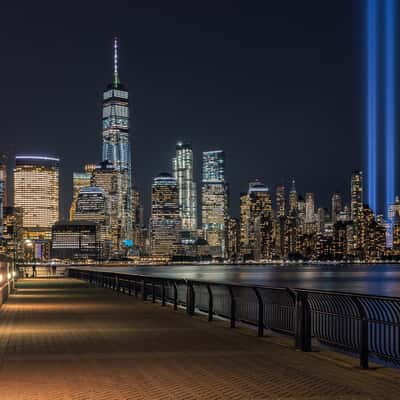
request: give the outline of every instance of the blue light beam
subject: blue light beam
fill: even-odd
[[[372,210],[376,213],[377,201],[377,98],[378,94],[377,75],[378,31],[377,0],[367,0],[366,25],[367,47],[366,52],[367,74],[366,72],[367,100],[366,108],[367,113],[366,117],[367,137],[367,159],[368,203]]]
[[[396,62],[395,51],[395,24],[396,0],[385,0],[385,117],[385,149],[386,161],[385,165],[386,187],[386,197],[385,201],[386,209],[386,214],[388,217],[389,206],[394,203],[395,195],[395,132],[396,128],[395,117],[395,66]]]

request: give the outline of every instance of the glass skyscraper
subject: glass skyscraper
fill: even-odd
[[[203,152],[203,160],[202,179],[203,183],[209,182],[213,183],[220,182],[225,182],[225,153],[221,150],[217,150],[215,151],[211,151]]]
[[[21,207],[23,211],[23,225],[25,237],[36,239],[51,239],[51,227],[59,218],[59,159],[54,157],[32,156],[16,156],[16,166],[14,170],[14,203],[15,207]]]
[[[125,239],[131,239],[132,231],[132,226],[131,209],[132,201],[131,196],[132,186],[131,152],[129,136],[129,111],[128,92],[126,88],[120,81],[118,67],[118,41],[116,37],[114,40],[114,68],[113,81],[106,89],[103,94],[102,139],[103,142],[102,161],[109,161],[120,175],[120,179],[118,179],[118,192],[117,210],[121,233],[119,245],[121,247]]]
[[[171,256],[175,254],[178,250],[181,227],[181,219],[179,211],[178,198],[178,190],[175,178],[167,173],[160,173],[154,180],[152,187],[152,204],[150,224],[150,238],[152,255]]]
[[[210,250],[213,256],[222,257],[225,253],[225,225],[228,214],[228,189],[225,180],[225,156],[222,150],[203,152],[202,175],[202,226],[205,238],[210,246]]]
[[[182,227],[184,230],[193,231],[197,229],[197,196],[196,185],[193,179],[193,153],[191,145],[187,143],[178,142],[176,148],[176,156],[173,160],[173,164],[174,176],[177,182],[179,201],[179,208],[182,221]]]
[[[95,165],[87,164],[85,167],[85,172],[73,172],[73,196],[69,214],[71,222],[74,219],[76,208],[76,204],[79,192],[82,188],[90,186],[91,184],[92,173],[94,169]]]

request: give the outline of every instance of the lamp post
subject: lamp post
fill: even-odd
[[[19,242],[18,236],[22,229],[22,227],[18,226],[15,220],[13,227],[13,263],[12,274],[14,278],[17,274],[17,263]]]
[[[30,261],[31,257],[31,250],[33,247],[33,241],[30,239],[25,239],[24,242],[24,248],[27,248],[29,250],[29,254],[28,261]],[[25,260],[25,257],[24,258]]]

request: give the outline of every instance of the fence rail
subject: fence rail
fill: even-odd
[[[176,310],[180,306],[185,307],[188,314],[193,315],[197,310],[207,313],[209,322],[216,315],[229,319],[233,329],[238,321],[257,326],[258,335],[263,337],[265,328],[293,336],[296,349],[304,351],[312,351],[312,339],[316,339],[322,343],[347,351],[358,354],[361,368],[367,369],[370,356],[400,365],[400,298],[325,291],[296,289],[179,279],[91,270],[73,267],[68,269],[69,276],[85,280],[94,285],[109,288],[135,296],[144,300],[160,301],[162,305],[171,302]]]

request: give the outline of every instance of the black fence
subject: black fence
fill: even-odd
[[[316,339],[320,342],[359,355],[361,369],[367,369],[370,357],[400,365],[400,298],[363,295],[348,293],[270,287],[167,278],[115,273],[75,268],[69,268],[68,273],[70,277],[86,280],[92,285],[109,288],[135,296],[145,300],[159,301],[163,305],[170,302],[176,310],[179,306],[185,307],[188,314],[192,315],[197,311],[207,312],[209,321],[216,315],[229,319],[232,329],[238,321],[257,326],[258,336],[263,336],[266,329],[293,336],[296,349],[304,351],[312,351],[312,339]]]

